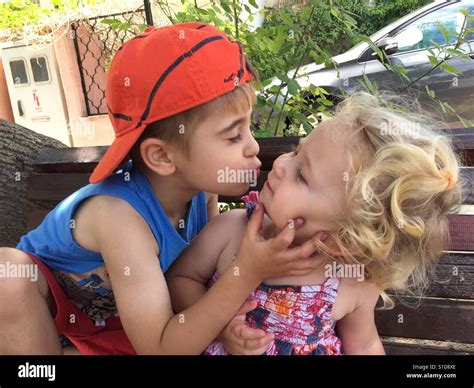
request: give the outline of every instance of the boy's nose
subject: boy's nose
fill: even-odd
[[[259,151],[260,150],[259,145],[255,138],[251,135],[248,143],[245,148],[244,152],[244,156],[247,157],[253,157],[258,155]]]

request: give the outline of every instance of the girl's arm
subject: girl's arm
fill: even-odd
[[[232,238],[240,241],[247,222],[245,210],[232,210],[221,214],[210,221],[175,262],[165,275],[170,293],[173,308],[177,313],[196,303],[204,293],[209,279],[215,271],[221,255]],[[238,314],[224,329],[218,337],[230,354],[243,354],[248,355],[264,353],[273,339],[273,335],[268,335],[262,330],[250,328],[245,325],[245,313],[252,310],[256,307],[256,302],[252,301],[244,304]]]
[[[361,285],[358,297],[359,302],[356,308],[337,322],[337,332],[341,339],[344,354],[351,355],[384,355],[385,351],[379,337],[375,324],[374,311],[380,292],[377,288],[368,282],[365,282]]]
[[[169,269],[165,275],[167,281],[173,308],[177,313],[194,304],[206,291],[206,286],[213,273],[215,272],[219,258],[231,238],[236,238],[240,240],[242,237],[238,231],[243,228],[236,228],[237,224],[242,225],[242,221],[245,216],[245,211],[234,210],[223,213],[212,219],[192,241],[189,247],[185,250]]]

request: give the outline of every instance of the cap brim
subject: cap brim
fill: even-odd
[[[146,125],[135,129],[115,139],[106,152],[93,172],[89,179],[89,183],[98,183],[106,178],[117,169],[146,128]]]

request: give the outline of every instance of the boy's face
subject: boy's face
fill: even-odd
[[[215,112],[200,123],[193,131],[190,147],[189,158],[186,159],[184,155],[178,156],[177,165],[188,185],[199,190],[228,196],[241,195],[256,185],[257,178],[261,164],[257,156],[260,147],[250,131],[251,109],[246,112],[232,114]]]
[[[343,211],[346,181],[344,178],[347,174],[349,164],[344,145],[329,138],[323,129],[332,130],[326,126],[343,125],[334,119],[323,123],[309,135],[305,138],[300,140],[298,147],[294,152],[284,154],[275,160],[272,170],[260,194],[260,201],[265,207],[267,215],[271,218],[278,230],[286,226],[289,220],[301,217],[305,220],[304,226],[297,230],[295,242],[302,242],[314,236],[317,231],[334,231],[335,223]]]

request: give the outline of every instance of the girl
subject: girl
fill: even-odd
[[[244,198],[258,203],[255,212],[265,212],[260,232],[263,239],[273,237],[292,219],[301,218],[305,224],[296,231],[295,244],[312,238],[321,254],[321,265],[310,274],[268,279],[251,294],[258,307],[246,315],[245,324],[259,331],[253,331],[243,325],[244,321],[237,316],[207,349],[206,354],[250,353],[283,354],[385,354],[374,323],[374,309],[380,295],[387,309],[394,304],[384,291],[418,291],[426,285],[427,273],[441,253],[448,237],[448,214],[457,211],[462,202],[462,186],[459,180],[460,163],[448,138],[442,134],[422,115],[386,108],[380,98],[358,92],[340,104],[334,117],[322,123],[308,136],[302,139],[295,150],[276,159],[259,197]],[[194,303],[232,263],[245,233],[246,211],[236,210],[221,214],[209,223],[167,274],[167,278],[174,307],[179,312]],[[268,333],[261,339],[248,341],[244,340],[262,335]],[[239,276],[239,266],[234,266],[234,275]]]

